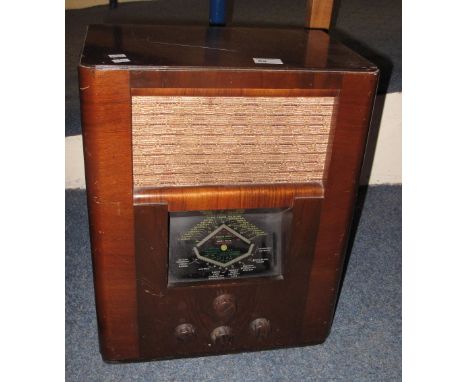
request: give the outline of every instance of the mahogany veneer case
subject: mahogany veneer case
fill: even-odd
[[[96,303],[101,353],[105,361],[131,361],[227,353],[323,343],[331,328],[378,78],[378,68],[320,31],[295,29],[212,28],[207,27],[90,25],[79,67],[83,137]]]

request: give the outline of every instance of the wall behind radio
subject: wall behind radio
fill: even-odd
[[[381,70],[381,78],[361,180],[361,184],[398,184],[402,182],[401,120],[402,110],[401,60],[401,1],[349,0],[335,0],[335,15],[331,34],[368,59],[378,65]],[[79,108],[77,72],[76,68],[88,23],[156,23],[161,22],[208,23],[208,0],[162,0],[139,2],[132,0],[119,0],[119,7],[110,11],[106,0],[66,0],[66,172],[66,188],[85,188],[85,183]],[[235,4],[232,23],[238,25],[277,26],[288,26],[303,27],[307,0],[264,0],[260,1],[244,0],[234,0]]]

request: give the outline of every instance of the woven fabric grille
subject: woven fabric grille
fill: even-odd
[[[135,187],[154,187],[253,184],[304,183],[321,180],[323,176],[335,98],[331,97],[225,97],[183,96],[132,96],[133,171]]]

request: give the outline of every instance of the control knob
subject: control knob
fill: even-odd
[[[184,342],[188,342],[192,340],[195,336],[196,332],[195,327],[191,324],[187,323],[186,323],[178,325],[175,329],[175,336],[179,341]]]
[[[268,319],[264,318],[257,318],[250,323],[250,329],[253,335],[259,339],[263,339],[267,337],[268,337],[269,333],[270,333],[271,329],[270,321]]]
[[[212,342],[216,345],[227,345],[231,343],[233,339],[233,335],[232,330],[229,326],[220,326],[216,328],[211,332],[211,338]]]
[[[236,302],[234,296],[230,294],[223,294],[213,299],[213,308],[218,317],[223,320],[227,320],[231,319],[234,315],[236,311]]]

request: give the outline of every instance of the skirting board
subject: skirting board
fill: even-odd
[[[361,180],[361,185],[370,184],[402,184],[402,93],[390,93],[385,95],[380,95],[377,97],[368,144]],[[65,143],[66,159],[66,188],[85,188],[84,164],[83,160],[82,137],[81,135],[66,137]]]
[[[109,0],[65,0],[65,9],[79,9],[101,5],[107,5],[109,4]],[[143,1],[141,0],[119,0],[119,3],[130,2],[139,1]]]

